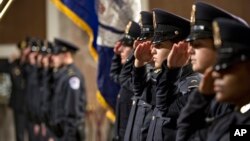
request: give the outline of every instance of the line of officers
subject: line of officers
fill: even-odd
[[[213,5],[202,2],[193,3],[190,21],[182,17],[161,9],[154,9],[150,12],[146,11],[139,12],[141,16],[139,24],[133,21],[129,22],[125,30],[124,37],[118,41],[114,47],[114,55],[111,66],[110,77],[121,86],[117,99],[116,110],[115,135],[113,141],[191,141],[226,141],[230,140],[230,127],[234,125],[250,124],[250,86],[250,30],[249,26],[243,19]],[[239,140],[245,140],[245,137]]]
[[[20,51],[20,57],[12,62],[10,71],[12,82],[12,91],[10,101],[10,106],[14,112],[14,117],[16,133],[16,141],[24,141],[25,130],[28,132],[29,141],[80,141],[84,140],[84,122],[86,103],[86,98],[84,78],[79,69],[74,64],[74,55],[79,49],[78,47],[62,39],[55,38],[53,43],[46,40],[42,40],[35,38],[27,38],[19,43],[17,44]]]

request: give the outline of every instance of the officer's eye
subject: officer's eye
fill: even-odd
[[[195,41],[190,43],[193,48],[200,48],[201,46],[202,45],[198,42]]]
[[[162,44],[160,43],[158,44],[153,45],[153,48],[158,49],[160,49],[162,46]]]

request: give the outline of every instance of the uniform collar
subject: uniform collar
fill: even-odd
[[[57,69],[53,69],[54,75],[53,75],[55,79],[59,78],[61,75],[66,74],[67,67],[65,66],[62,67]]]
[[[240,112],[243,114],[247,113],[250,109],[250,103],[249,103],[245,105],[240,108]]]

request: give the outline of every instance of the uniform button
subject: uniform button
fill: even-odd
[[[144,102],[143,104],[145,105],[147,103]]]
[[[153,121],[155,118],[155,116],[153,116],[152,119]]]
[[[120,94],[118,94],[118,100],[120,98]]]
[[[135,105],[135,101],[134,100],[132,104]]]

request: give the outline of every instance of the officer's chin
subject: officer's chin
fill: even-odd
[[[216,92],[216,97],[215,97],[218,102],[227,102],[226,97],[225,99],[225,94],[221,91],[217,92],[219,91]]]
[[[156,62],[154,64],[154,69],[160,69],[161,68],[161,64]]]

